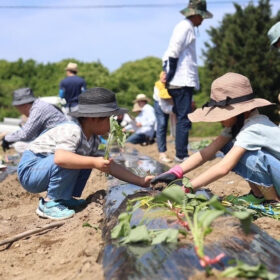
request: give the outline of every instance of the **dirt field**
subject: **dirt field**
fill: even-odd
[[[0,245],[0,279],[6,280],[15,279],[41,280],[48,279],[56,280],[65,279],[103,279],[102,264],[97,263],[98,257],[102,249],[101,227],[102,221],[103,194],[106,189],[106,177],[100,172],[95,170],[92,174],[84,191],[83,196],[89,203],[87,207],[68,220],[60,227],[51,229],[14,242],[10,245]],[[19,184],[16,174],[8,176],[0,185],[0,242],[17,234],[42,226],[53,223],[53,221],[39,218],[35,213],[39,197],[45,194],[29,194]],[[229,194],[241,195],[247,193],[249,189],[246,182],[234,174],[230,174],[207,187],[214,193],[221,196]],[[280,222],[269,218],[260,218],[255,223],[278,241],[280,238]],[[158,159],[157,145],[153,144],[149,146],[135,146],[143,154]],[[190,179],[221,159],[217,158],[188,175]],[[174,156],[174,143],[169,139],[168,146],[168,154],[172,159]],[[92,227],[82,226],[89,223]]]

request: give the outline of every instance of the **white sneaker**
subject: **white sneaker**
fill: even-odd
[[[164,154],[159,156],[159,161],[165,163],[170,163],[173,161]]]
[[[183,158],[182,159],[175,156],[174,159],[175,162],[177,163],[181,163],[188,159],[188,156]]]

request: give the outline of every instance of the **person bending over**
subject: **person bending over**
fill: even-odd
[[[25,124],[18,130],[13,133],[6,135],[2,140],[2,147],[5,152],[12,144],[18,153],[23,153],[27,147],[29,143],[41,134],[42,132],[51,128],[62,122],[67,121],[66,117],[59,109],[54,106],[39,99],[35,98],[33,92],[31,88],[21,88],[13,91],[13,101],[12,103],[19,112],[24,115],[28,118]]]
[[[155,184],[159,182],[164,182],[168,183],[178,178],[182,178],[183,174],[187,173],[200,166],[205,162],[213,158],[217,151],[222,151],[225,155],[223,159],[207,170],[190,181],[194,190],[207,185],[212,182],[226,175],[232,171],[243,177],[249,184],[251,188],[250,194],[267,201],[273,200],[280,201],[280,128],[271,121],[265,115],[259,114],[257,108],[272,105],[269,101],[256,97],[253,92],[249,79],[242,75],[235,73],[228,73],[216,79],[212,84],[211,89],[210,101],[201,108],[188,115],[192,122],[221,122],[224,128],[221,134],[207,147],[192,155],[185,161],[179,165],[175,166],[168,171],[154,178],[151,183]]]
[[[135,175],[111,159],[107,160],[102,157],[94,157],[99,144],[98,135],[103,135],[109,132],[110,128],[109,116],[122,114],[128,110],[117,107],[115,94],[108,89],[100,88],[92,88],[81,94],[78,100],[78,109],[74,112],[69,112],[72,117],[77,118],[77,122],[70,121],[56,126],[41,135],[32,142],[24,153],[18,166],[18,177],[21,184],[27,191],[34,193],[47,192],[45,198],[40,198],[39,205],[36,212],[39,216],[52,219],[66,219],[72,217],[75,213],[74,209],[86,203],[85,200],[75,198],[81,196],[86,183],[93,168],[112,175],[121,180],[126,181],[139,186],[148,187],[152,177],[148,176],[144,178]]]

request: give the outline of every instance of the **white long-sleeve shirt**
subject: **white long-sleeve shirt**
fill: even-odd
[[[168,48],[163,57],[163,63],[168,60],[169,57],[178,58],[177,68],[175,74],[173,78],[170,82],[170,86],[181,87],[187,86],[190,87],[194,87],[199,90],[199,84],[198,69],[196,53],[196,39],[194,27],[192,23],[189,19],[184,19],[177,24],[174,29],[169,44]],[[169,71],[168,64],[167,65],[167,72]]]
[[[149,137],[153,137],[155,131],[156,119],[154,109],[151,105],[147,104],[142,108],[142,110],[139,114],[135,119],[135,121],[141,123],[142,126],[137,129],[135,133],[140,134],[138,133],[142,133],[148,136]]]

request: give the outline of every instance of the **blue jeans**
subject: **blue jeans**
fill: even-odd
[[[141,133],[134,133],[128,137],[126,141],[127,142],[134,144],[141,144],[147,141],[147,136],[145,134]]]
[[[244,178],[245,180],[255,184],[260,185],[264,187],[274,187],[279,197],[280,195],[280,161],[272,155],[265,149],[260,150],[252,151],[247,150],[241,158],[237,164],[232,170],[234,172]],[[221,151],[225,154],[230,150],[234,143],[230,142],[224,146]]]
[[[157,127],[156,136],[157,141],[158,149],[160,153],[166,152],[167,148],[166,147],[166,138],[168,126],[169,114],[164,113],[160,107],[159,104],[159,102],[155,101],[154,102],[154,106],[157,123]]]
[[[188,141],[189,131],[191,128],[191,123],[187,115],[191,112],[191,108],[193,92],[193,87],[181,87],[183,88],[172,89],[168,89],[169,94],[171,95],[174,103],[173,111],[176,115],[177,119],[176,128],[175,144],[176,150],[176,157],[182,159],[188,156]]]
[[[47,196],[53,200],[69,200],[73,196],[80,197],[91,172],[91,169],[67,169],[60,167],[54,163],[54,154],[47,155],[35,154],[27,149],[23,154],[23,155],[18,166],[18,178],[23,187],[29,192],[36,193],[47,191]]]

